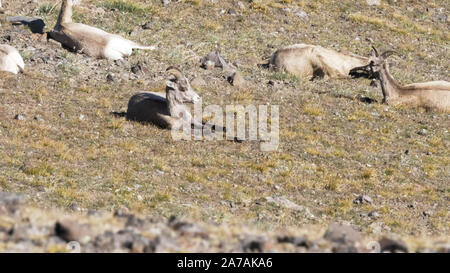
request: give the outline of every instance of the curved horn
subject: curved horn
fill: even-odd
[[[373,46],[372,47],[372,48],[375,54],[375,57],[379,57],[379,54],[377,49]]]
[[[171,74],[177,78],[179,80],[184,78],[184,76],[180,69],[176,68],[178,67],[171,66],[167,68],[166,71],[167,72]]]
[[[390,50],[388,51],[386,51],[382,53],[380,57],[383,59],[385,59],[394,54],[398,54],[397,52]]]

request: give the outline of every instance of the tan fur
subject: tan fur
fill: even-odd
[[[182,128],[183,124],[187,122],[199,128],[203,127],[201,123],[193,119],[188,108],[183,104],[187,102],[197,102],[200,98],[191,87],[188,81],[178,69],[172,68],[167,69],[176,78],[166,81],[166,95],[164,98],[163,94],[150,92],[144,92],[133,95],[128,102],[127,119],[152,123],[163,128],[171,129],[174,128]]]
[[[82,24],[72,22],[72,12],[73,0],[63,0],[58,20],[54,28],[49,34],[49,37],[59,42],[70,50],[80,52],[95,58],[103,58],[117,60],[131,55],[133,49],[144,49],[151,50],[155,48],[150,46],[151,47],[142,46],[129,40],[125,39],[120,36],[108,33],[100,29]]]
[[[24,63],[22,58],[18,51],[13,47],[4,44],[0,44],[0,71],[4,71],[16,74],[20,72],[24,72]]]
[[[380,81],[385,103],[393,106],[422,107],[429,109],[434,109],[446,112],[450,112],[450,82],[444,81],[436,81],[411,84],[404,86],[399,86],[390,73],[386,62],[386,58],[395,52],[390,51],[383,53],[380,57],[374,47],[374,56],[371,63],[369,65],[359,68],[355,68],[355,70],[364,69],[362,70],[372,71]]]
[[[278,71],[285,71],[298,77],[312,79],[317,77],[321,78],[325,77],[338,78],[347,78],[350,70],[355,67],[367,65],[370,61],[369,58],[361,57],[356,55],[341,53],[334,50],[324,48],[320,46],[303,44],[299,44],[280,49],[274,53],[269,62],[269,67]]]

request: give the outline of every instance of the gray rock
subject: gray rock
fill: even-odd
[[[310,218],[314,218],[314,215],[310,213],[309,209],[303,206],[298,205],[284,197],[280,196],[268,196],[270,197],[265,197],[265,201],[269,203],[271,203],[281,207],[298,211],[303,211]]]
[[[387,238],[388,237],[383,237],[379,242],[381,252],[389,252],[393,253],[398,252],[408,252],[408,248],[407,247],[403,242],[399,240],[395,240]]]
[[[112,74],[108,74],[107,77],[107,82],[115,82],[115,79],[113,75]]]
[[[25,202],[26,198],[25,196],[21,194],[4,192],[0,192],[0,204],[8,206],[15,206],[23,204]]]
[[[381,4],[381,0],[366,0],[366,3],[371,6],[377,6]]]
[[[41,34],[45,33],[43,32],[45,25],[44,21],[40,18],[36,18],[20,16],[15,16],[11,17],[8,17],[6,20],[14,25],[23,25],[28,26],[33,33],[37,33]]]
[[[374,218],[379,218],[380,216],[380,214],[378,212],[374,211],[372,213],[371,211],[368,215],[369,217]]]
[[[373,201],[369,196],[365,195],[360,195],[358,196],[357,196],[355,200],[352,202],[355,204],[373,204]]]
[[[209,237],[207,233],[201,228],[195,224],[184,221],[179,221],[175,216],[171,216],[173,217],[170,217],[168,225],[174,230],[180,233],[181,235],[186,236],[196,237],[200,237],[205,239]]]
[[[424,217],[429,217],[433,215],[433,212],[429,210],[425,211],[422,212],[424,213],[422,213]]]
[[[244,78],[241,76],[240,72],[235,71],[232,75],[227,78],[227,81],[233,86],[239,88],[243,88],[246,86],[246,82]]]
[[[421,129],[421,130],[417,132],[417,134],[422,135],[426,135],[428,131],[425,129]]]
[[[241,243],[241,247],[243,252],[264,252],[264,247],[266,243],[267,239],[267,238],[260,236],[248,236],[242,240]]]
[[[214,68],[212,67],[217,67],[224,68],[226,62],[221,56],[219,52],[215,51],[208,54],[201,59],[201,67],[207,69]]]
[[[26,119],[24,115],[20,114],[16,114],[14,117],[15,120],[24,121]]]
[[[353,245],[360,242],[362,238],[361,234],[350,226],[348,225],[343,225],[335,223],[331,225],[330,225],[323,238],[329,241],[340,244]]]
[[[303,19],[307,19],[309,18],[307,13],[306,12],[302,10],[299,10],[297,11],[293,14],[299,18]]]
[[[314,246],[314,243],[308,240],[307,238],[295,236],[281,236],[283,237],[278,237],[277,240],[278,243],[287,243],[300,247],[310,248]]]
[[[40,116],[38,115],[34,117],[33,120],[40,122],[43,122],[45,120]]]
[[[4,192],[0,192],[0,215],[3,211],[5,213],[9,213],[13,214],[19,209],[20,205],[24,204],[26,200],[26,198],[24,195],[13,193]]]
[[[143,29],[148,30],[146,29],[151,29],[153,25],[153,23],[152,22],[148,22],[143,25],[142,26]]]
[[[55,223],[54,230],[56,235],[67,242],[74,241],[82,242],[86,242],[90,240],[90,237],[89,226],[85,225],[81,225],[73,221],[67,220],[62,220],[64,221],[59,221]]]
[[[206,86],[206,84],[205,80],[201,77],[197,77],[190,81],[192,87],[194,88],[198,88],[201,87]]]
[[[243,10],[247,8],[246,7],[245,4],[240,1],[239,2],[238,0],[237,5],[239,8],[239,9]]]

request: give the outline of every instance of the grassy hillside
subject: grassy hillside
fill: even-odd
[[[422,240],[437,237],[449,241],[450,156],[449,115],[420,109],[393,108],[381,103],[381,89],[370,87],[368,80],[302,80],[283,73],[269,71],[256,65],[266,59],[278,48],[296,43],[308,43],[369,56],[372,44],[381,50],[395,49],[400,55],[391,58],[391,72],[400,83],[450,79],[448,1],[382,1],[380,6],[368,6],[365,1],[296,0],[212,1],[179,1],[164,5],[159,1],[84,1],[75,8],[74,17],[76,21],[95,26],[147,45],[158,45],[155,51],[137,51],[124,62],[97,60],[69,52],[38,34],[33,34],[24,26],[13,26],[5,21],[6,16],[18,15],[40,17],[46,22],[46,32],[55,24],[60,4],[44,0],[27,4],[5,1],[0,30],[0,39],[14,46],[21,52],[26,64],[26,73],[18,76],[0,74],[0,191],[24,193],[36,207],[67,209],[74,204],[83,209],[110,211],[124,207],[138,214],[168,217],[172,215],[203,222],[246,226],[260,230],[308,228],[319,231],[333,222],[346,222],[359,227],[366,235],[376,237],[381,233]],[[180,66],[188,78],[201,77],[207,84],[196,89],[203,99],[203,104],[280,105],[280,146],[276,152],[260,152],[258,142],[198,141],[172,141],[170,131],[116,117],[110,113],[126,111],[129,97],[139,91],[164,91],[165,69],[170,65]],[[246,88],[238,89],[227,83],[220,69],[205,70],[200,67],[199,58],[215,50],[236,64],[248,83]],[[308,209],[314,216],[267,202],[264,197],[281,196]],[[373,203],[357,204],[353,202],[358,195],[368,195]],[[362,102],[360,98],[374,99],[373,103]],[[25,120],[13,119],[18,114],[23,115]],[[297,15],[300,10],[306,12],[307,17]],[[376,217],[366,216],[371,212],[378,212]]]

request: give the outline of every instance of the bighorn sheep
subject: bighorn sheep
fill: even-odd
[[[340,53],[334,50],[324,48],[316,45],[301,44],[297,44],[277,50],[271,57],[268,65],[270,69],[287,72],[301,78],[306,78],[311,79],[327,77],[336,78],[343,78],[348,77],[350,70],[355,67],[366,65],[370,62],[369,58],[361,57],[356,55]]]
[[[180,128],[187,123],[194,125],[195,128],[202,128],[203,124],[192,117],[188,108],[183,103],[195,103],[200,100],[200,96],[192,89],[188,80],[179,69],[171,66],[166,70],[172,77],[166,81],[166,98],[161,94],[150,92],[137,93],[130,98],[127,111],[127,119],[145,122],[149,122],[166,129]]]
[[[21,56],[17,50],[15,48],[8,45],[0,45],[0,71],[4,71],[9,72],[16,74],[19,72],[24,72],[24,62]]]
[[[118,60],[131,55],[133,49],[155,50],[155,46],[143,46],[117,35],[111,34],[97,28],[82,24],[72,22],[72,12],[73,0],[62,0],[61,10],[57,22],[53,30],[49,33],[49,37],[59,42],[66,47],[74,51],[79,51],[92,57]]]
[[[365,66],[355,68],[350,71],[350,75],[354,75],[364,71],[369,73],[380,80],[382,90],[384,99],[382,101],[392,106],[402,105],[414,107],[420,107],[436,109],[447,112],[450,112],[450,82],[444,81],[436,81],[411,84],[404,86],[399,86],[390,73],[387,63],[385,61],[389,56],[395,53],[394,51],[387,51],[380,55],[378,53],[375,47],[373,47],[373,55],[369,64]]]

